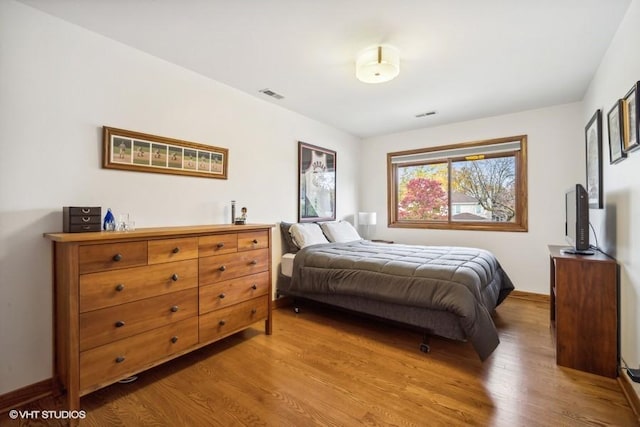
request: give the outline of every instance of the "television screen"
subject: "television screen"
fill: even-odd
[[[565,234],[567,242],[571,245],[571,248],[564,252],[587,255],[594,254],[590,249],[589,236],[589,208],[588,195],[586,190],[581,184],[577,184],[565,192]]]

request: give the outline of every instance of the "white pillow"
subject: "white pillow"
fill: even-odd
[[[321,223],[321,228],[325,235],[326,235],[330,242],[349,242],[359,240],[363,240],[356,230],[348,221],[341,221],[337,222],[329,222]]]
[[[291,235],[294,243],[301,249],[310,245],[326,243],[330,243],[325,236],[317,223],[295,223],[288,229]]]

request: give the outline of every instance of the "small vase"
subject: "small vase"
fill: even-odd
[[[105,231],[114,231],[115,229],[115,218],[110,208],[108,208],[105,217],[104,216],[103,229]]]

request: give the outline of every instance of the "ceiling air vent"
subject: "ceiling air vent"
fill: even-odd
[[[426,112],[418,114],[415,115],[416,118],[420,118],[429,116],[437,114],[436,113],[436,111],[429,111],[431,112]]]
[[[263,90],[258,91],[266,95],[279,100],[284,98],[285,97],[269,89],[261,89]]]

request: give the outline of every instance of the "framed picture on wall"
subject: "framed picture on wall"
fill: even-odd
[[[599,108],[590,120],[585,128],[586,160],[586,180],[589,203],[589,207],[595,209],[599,209],[603,208],[602,182],[602,126],[601,111]]]
[[[623,146],[623,120],[622,116],[623,106],[623,100],[620,98],[608,113],[607,117],[608,125],[609,146],[610,164],[615,164],[625,159],[627,155]]]
[[[640,134],[639,127],[640,123],[638,113],[639,108],[640,110],[640,99],[637,94],[640,90],[640,82],[639,80],[623,98],[623,116],[624,138],[624,149],[626,153],[634,150],[640,148]]]
[[[103,168],[192,176],[221,179],[227,179],[228,149],[192,142],[132,131],[103,126]]]
[[[336,152],[302,142],[298,142],[299,169],[298,178],[299,187],[298,222],[327,221],[336,219]]]

